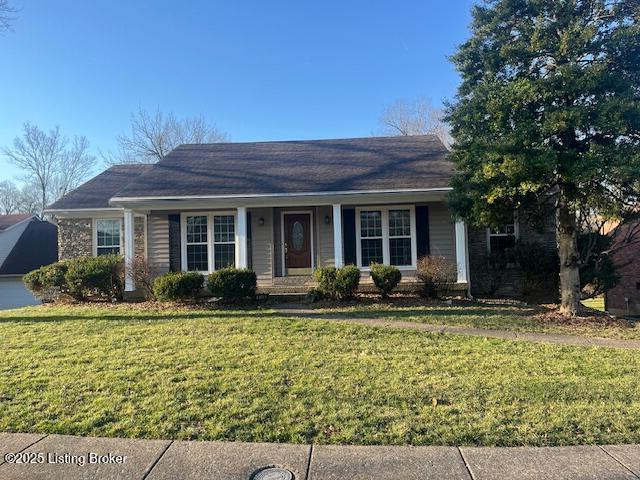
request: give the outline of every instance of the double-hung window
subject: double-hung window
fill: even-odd
[[[195,215],[186,217],[186,269],[189,271],[209,271],[208,239],[208,215]]]
[[[235,262],[235,224],[233,215],[214,215],[214,265],[214,269],[216,270],[230,266],[234,266]]]
[[[406,209],[399,209],[397,210],[389,210],[389,264],[399,266],[406,266],[412,264],[411,214],[410,210]]]
[[[183,263],[185,270],[194,271],[208,272],[235,265],[235,216],[230,214],[197,213],[199,214],[183,214]]]
[[[416,263],[416,249],[415,214],[412,206],[406,207],[384,207],[362,208],[357,209],[356,219],[358,265],[365,268],[374,263],[380,263],[389,264],[401,267],[413,267]]]
[[[514,218],[514,221],[500,226],[496,228],[488,228],[488,248],[490,253],[495,253],[500,254],[505,253],[505,251],[514,247],[516,242],[518,233],[517,224]]]
[[[96,219],[95,224],[96,240],[96,256],[114,254],[120,254],[121,250],[121,219]]]
[[[362,210],[360,213],[360,224],[361,266],[369,266],[374,263],[383,263],[384,259],[383,250],[382,210]]]

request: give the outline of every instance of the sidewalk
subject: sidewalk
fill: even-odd
[[[206,479],[225,480],[336,480],[341,479],[376,480],[446,480],[450,479],[473,480],[545,480],[597,480],[640,479],[640,445],[556,447],[476,448],[467,447],[341,446],[206,442],[94,438],[54,435],[0,433],[0,478],[4,480],[22,479],[63,480],[123,479],[178,480]],[[35,462],[30,464],[7,463],[5,459],[15,462],[15,453],[20,453],[18,457]],[[281,470],[263,470],[275,466]]]
[[[519,332],[504,330],[434,324],[397,320],[390,320],[382,318],[370,318],[342,316],[338,314],[330,314],[318,313],[311,309],[293,308],[279,308],[275,310],[279,316],[287,318],[311,319],[360,324],[388,328],[405,329],[438,333],[458,334],[477,337],[496,338],[509,340],[582,346],[594,346],[629,349],[640,349],[640,340],[590,337],[573,335],[543,333]]]

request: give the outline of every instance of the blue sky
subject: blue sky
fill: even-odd
[[[47,129],[58,124],[65,135],[87,135],[93,151],[113,149],[116,135],[128,130],[129,114],[139,107],[173,112],[178,116],[203,115],[229,134],[232,141],[240,141],[367,136],[379,130],[378,118],[386,105],[399,98],[427,97],[436,105],[455,94],[459,79],[447,58],[467,36],[472,0],[430,1],[220,1],[89,1],[9,0],[20,12],[13,31],[0,36],[0,146],[8,146],[27,120]],[[19,172],[0,159],[0,180],[15,177]]]

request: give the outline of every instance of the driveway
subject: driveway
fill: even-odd
[[[0,277],[0,310],[40,304],[41,302],[32,295],[26,288],[22,282],[21,276],[10,276],[8,277]]]

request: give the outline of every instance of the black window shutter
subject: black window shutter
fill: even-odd
[[[357,261],[356,256],[356,236],[355,209],[343,209],[342,213],[343,219],[343,238],[344,260],[345,265],[351,264],[356,265]]]
[[[169,233],[169,266],[171,272],[182,271],[181,260],[181,246],[180,223],[180,215],[168,215]]]
[[[416,221],[417,249],[418,258],[430,254],[429,236],[428,215],[428,206],[424,205],[415,207]]]

